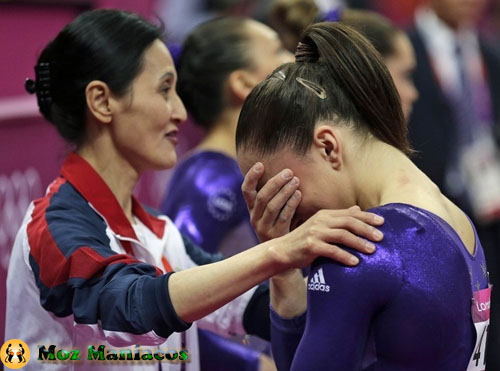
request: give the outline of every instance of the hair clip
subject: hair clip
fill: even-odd
[[[44,63],[40,63],[35,66],[36,80],[35,87],[36,89],[38,102],[40,107],[45,106],[49,106],[52,102],[51,87],[51,83],[50,64],[46,62]]]
[[[286,79],[286,76],[282,70],[280,70],[278,71],[271,76],[272,78],[276,78],[283,81]]]
[[[327,98],[327,95],[325,90],[321,87],[315,83],[301,78],[300,77],[296,77],[296,81],[311,91],[321,99],[323,100]]]

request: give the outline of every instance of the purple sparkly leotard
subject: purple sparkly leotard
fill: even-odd
[[[471,256],[452,227],[435,214],[406,204],[389,204],[370,210],[386,218],[382,229],[384,238],[373,255],[358,255],[361,263],[355,268],[346,267],[324,258],[316,260],[312,265],[308,281],[308,309],[306,315],[292,320],[280,319],[275,312],[271,311],[273,352],[280,370],[298,370],[378,370],[461,371],[467,369],[476,342],[476,334],[471,315],[472,293],[488,287],[486,264],[482,248],[476,234],[475,254]],[[306,325],[302,336],[304,317]]]
[[[209,252],[221,252],[227,257],[257,244],[258,240],[250,225],[247,207],[241,192],[243,177],[236,161],[232,158],[222,153],[210,151],[200,151],[193,154],[185,159],[178,165],[170,182],[170,186],[162,206],[161,210],[172,219],[181,232],[187,235],[199,246]]]

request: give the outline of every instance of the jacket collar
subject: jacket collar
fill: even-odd
[[[62,176],[88,201],[99,214],[103,216],[111,229],[119,236],[138,240],[133,228],[116,198],[108,186],[100,176],[89,163],[76,153],[73,152],[68,155],[63,164],[61,172]],[[154,233],[158,238],[162,238],[165,230],[166,221],[155,217],[145,211],[136,198],[132,194],[132,213],[136,217]]]

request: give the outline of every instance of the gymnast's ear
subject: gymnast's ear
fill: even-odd
[[[93,117],[98,121],[105,124],[112,122],[112,110],[111,93],[109,88],[106,83],[98,80],[94,80],[89,83],[86,88],[85,93],[86,100],[88,109]]]
[[[330,163],[333,169],[340,170],[343,164],[342,153],[342,149],[341,142],[339,137],[339,133],[333,127],[329,125],[320,125],[315,128],[313,140],[313,146],[319,151],[322,158]]]

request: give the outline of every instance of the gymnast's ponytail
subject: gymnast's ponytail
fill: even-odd
[[[296,62],[306,59],[299,53],[301,44],[314,51],[314,57],[325,61],[330,74],[351,101],[359,113],[364,123],[372,134],[379,139],[407,153],[409,152],[409,145],[407,137],[407,128],[397,92],[389,72],[381,56],[363,36],[351,28],[334,23],[324,23],[313,25],[306,30],[297,50]],[[396,131],[395,128],[402,128]]]
[[[315,124],[323,120],[328,120],[338,125],[350,126],[364,136],[370,134],[407,154],[412,153],[407,138],[407,128],[401,107],[399,96],[389,73],[380,55],[367,40],[351,27],[338,23],[324,22],[311,25],[306,29],[296,50],[295,62],[280,67],[250,93],[241,112],[236,135],[237,149],[244,147],[262,154],[270,154],[286,146],[301,154],[307,153],[312,142]]]

